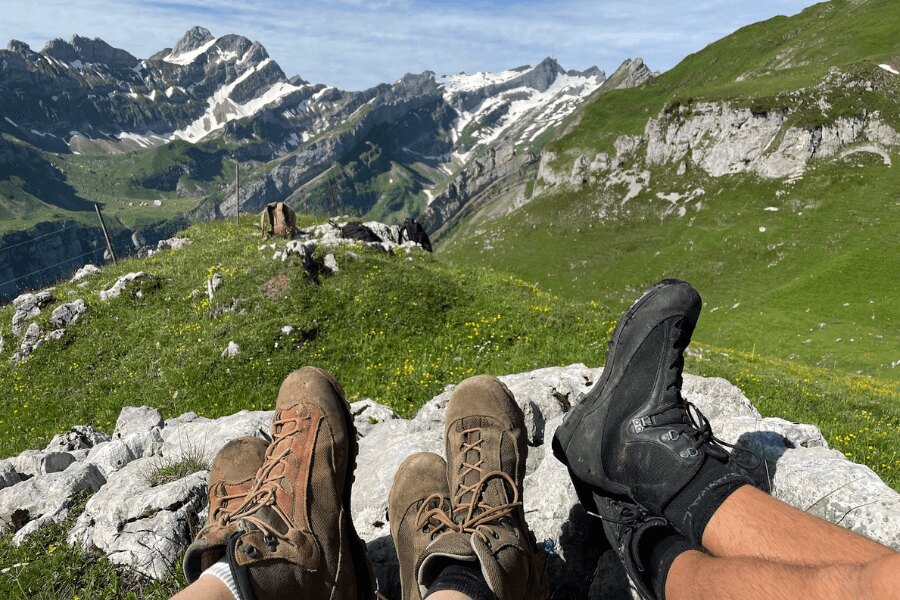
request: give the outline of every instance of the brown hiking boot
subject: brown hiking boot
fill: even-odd
[[[489,587],[499,599],[546,599],[548,590],[543,560],[536,548],[535,538],[526,525],[521,499],[527,452],[524,416],[507,387],[494,377],[476,376],[463,381],[452,394],[445,413],[445,437],[452,520],[456,530],[437,537],[427,548],[419,564],[419,584],[427,587],[433,581],[442,558],[464,561],[478,561]]]
[[[374,598],[374,578],[366,556],[366,547],[356,533],[350,516],[351,490],[357,450],[356,433],[343,391],[334,377],[321,369],[305,367],[290,374],[283,383],[279,392],[271,432],[273,440],[266,453],[265,461],[258,473],[256,484],[232,518],[237,522],[238,532],[229,540],[228,555],[235,581],[243,600],[281,600],[301,594],[308,598],[355,599]]]
[[[257,471],[263,463],[267,445],[265,441],[259,438],[248,436],[229,441],[214,458],[210,470],[208,491],[209,507],[207,523],[198,533],[194,541],[187,549],[183,563],[183,568],[187,582],[192,583],[210,566],[224,556],[228,539],[236,530],[234,523],[229,520],[234,511],[243,503],[246,495],[254,485]]]
[[[438,454],[422,452],[409,456],[400,466],[395,476],[388,500],[388,517],[391,524],[391,536],[394,541],[399,563],[400,579],[403,600],[420,600],[426,590],[420,589],[417,577],[418,560],[432,541],[447,530],[448,525],[453,525],[448,516],[450,510],[448,485],[446,476],[447,464]]]

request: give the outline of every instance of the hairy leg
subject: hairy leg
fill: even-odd
[[[666,600],[758,600],[762,598],[826,598],[830,600],[854,600],[877,599],[891,600],[900,598],[900,554],[890,554],[867,565],[847,564],[816,566],[789,565],[753,558],[717,558],[698,551],[688,551],[676,558],[669,571],[666,583]]]
[[[712,516],[703,534],[702,544],[712,556],[727,558],[756,558],[793,565],[814,566],[845,564],[865,564],[895,553],[886,547],[843,528],[794,508],[750,486],[744,486],[731,494]]]
[[[169,600],[234,600],[234,596],[220,579],[210,576],[201,577],[196,581],[174,596]]]

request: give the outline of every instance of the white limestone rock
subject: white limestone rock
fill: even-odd
[[[148,432],[154,428],[160,428],[163,424],[162,414],[156,409],[147,406],[133,407],[127,406],[122,408],[116,422],[113,438],[117,439],[132,433]]]
[[[95,275],[100,273],[102,271],[94,265],[89,263],[78,269],[70,280],[69,279],[70,283],[74,283],[79,281],[91,275]]]
[[[42,308],[53,302],[55,298],[49,290],[36,293],[25,293],[15,298],[12,302],[15,310],[12,319],[12,331],[15,336],[21,336],[25,328],[25,323],[40,314]]]
[[[54,309],[51,315],[50,324],[54,327],[61,328],[65,328],[79,319],[86,311],[86,306],[84,300],[78,299],[75,301],[63,304]]]
[[[54,436],[45,448],[45,451],[69,451],[89,449],[100,443],[111,440],[108,435],[92,426],[86,425],[79,425],[73,427],[67,432]]]
[[[363,437],[376,425],[382,422],[401,418],[393,410],[370,399],[364,399],[350,404],[350,409],[354,419],[354,425],[357,431],[358,437]]]
[[[197,516],[206,506],[208,471],[201,471],[156,487],[149,486],[148,476],[158,464],[153,457],[134,461],[109,476],[109,482],[88,501],[84,511],[79,517],[69,535],[69,543],[77,543],[87,551],[96,550],[105,554],[111,562],[125,566],[149,577],[160,578],[176,566],[175,559],[189,542]]]
[[[77,492],[84,490],[96,491],[106,482],[101,472],[94,465],[76,463],[63,471],[36,476],[0,490],[0,533],[7,533],[13,530],[13,513],[18,513],[18,519],[26,522],[48,515],[53,515],[54,519],[61,518],[63,508],[70,506]]]
[[[132,282],[140,280],[146,280],[152,277],[150,274],[143,272],[132,272],[118,278],[114,285],[108,289],[100,292],[100,299],[104,301],[110,299],[119,297],[129,286]],[[140,289],[134,294],[140,297]]]

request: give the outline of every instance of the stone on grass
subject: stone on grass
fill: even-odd
[[[70,279],[70,283],[74,283],[79,281],[83,279],[88,276],[98,274],[102,271],[99,268],[92,264],[87,264],[82,267],[76,271],[72,278]]]
[[[184,237],[176,237],[160,240],[157,244],[157,251],[182,249],[183,248],[191,243],[191,239]]]
[[[233,341],[229,341],[227,346],[221,354],[221,358],[229,358],[237,356],[240,352],[240,347],[237,343]]]
[[[76,493],[82,490],[96,491],[107,481],[95,465],[75,463],[64,471],[35,476],[31,478],[0,490],[0,533],[8,533],[21,528],[26,523],[46,515],[51,515],[57,518],[63,509],[71,506]],[[13,513],[17,513],[15,520],[19,523],[14,523]]]
[[[40,314],[41,309],[54,301],[54,296],[49,290],[36,293],[26,293],[19,296],[13,300],[14,311],[12,319],[12,330],[14,335],[20,336],[25,329],[25,323]]]
[[[100,300],[106,300],[119,297],[128,287],[131,282],[150,279],[152,276],[145,272],[132,272],[118,278],[114,285],[108,289],[100,291]],[[135,294],[139,298],[141,293],[139,289]]]
[[[206,285],[208,298],[210,302],[213,300],[215,294],[221,286],[223,282],[223,276],[219,273],[214,273],[207,281]]]
[[[326,269],[330,272],[339,272],[339,267],[335,255],[331,253],[329,253],[324,256],[323,263]]]
[[[136,433],[147,432],[154,428],[160,428],[163,424],[163,419],[161,414],[157,409],[145,406],[137,407],[129,407],[127,406],[122,408],[116,422],[113,438],[120,438],[132,433]]]
[[[89,449],[102,442],[109,441],[110,437],[103,432],[89,425],[78,425],[73,427],[67,432],[54,436],[45,448],[45,451],[71,451],[76,450]]]
[[[75,301],[63,304],[54,309],[51,315],[50,323],[53,327],[62,328],[68,327],[72,323],[78,320],[79,317],[85,313],[86,307],[84,300],[78,299]]]
[[[205,508],[208,473],[204,471],[190,474],[180,479],[154,487],[148,481],[150,473],[159,465],[155,458],[145,458],[134,461],[109,476],[109,483],[91,497],[69,535],[69,543],[76,543],[88,551],[101,551],[113,563],[125,566],[143,575],[154,578],[161,578],[174,567],[176,558],[186,547],[197,524],[197,515]]]

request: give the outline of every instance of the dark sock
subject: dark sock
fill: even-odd
[[[707,457],[702,467],[684,489],[680,491],[663,511],[663,516],[681,533],[696,545],[700,545],[705,527],[720,505],[738,488],[752,483],[749,477],[735,472],[731,467],[711,457]]]
[[[663,534],[656,540],[646,540],[646,557],[643,561],[644,567],[657,598],[661,600],[665,600],[665,586],[669,570],[675,559],[684,552],[688,550],[699,550],[699,548],[683,536],[667,528]]]
[[[448,559],[443,564],[438,566],[439,571],[427,591],[425,598],[438,591],[445,590],[453,590],[469,596],[473,600],[498,600],[489,587],[477,562],[465,562]]]

